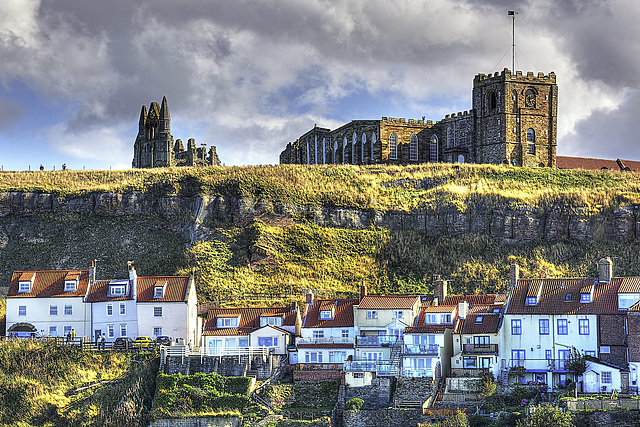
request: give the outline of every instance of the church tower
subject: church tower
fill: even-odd
[[[540,73],[536,76],[530,71],[525,77],[520,70],[514,75],[506,67],[502,72],[491,75],[479,74],[474,78],[473,97],[473,106],[476,116],[476,129],[475,142],[471,148],[474,163],[508,163],[515,166],[538,167],[556,167],[557,125],[557,100],[558,92],[555,73],[551,72],[548,76]]]
[[[159,106],[157,102],[152,102],[147,113],[144,104],[142,107],[139,122],[139,129],[134,146],[134,158],[132,164],[132,168],[169,167],[173,165],[174,154],[173,151],[173,137],[170,133],[170,116],[166,97],[163,97],[162,106]]]

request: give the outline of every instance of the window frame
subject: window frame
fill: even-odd
[[[368,319],[376,319],[378,318],[377,314],[377,310],[367,310],[366,317]]]
[[[398,156],[398,140],[396,132],[392,132],[389,137],[389,160],[397,160]]]
[[[511,319],[511,335],[522,335],[522,319]]]
[[[585,319],[578,319],[579,333],[579,335],[590,335],[590,330],[589,319],[587,318]]]
[[[568,335],[568,319],[557,319],[557,335]]]
[[[49,308],[49,315],[52,316],[57,316],[58,314],[58,306],[56,305],[50,305]]]
[[[67,316],[72,316],[73,314],[73,305],[65,305],[64,308],[64,315]]]
[[[412,161],[418,161],[418,136],[414,133],[412,133],[410,139],[410,153],[409,160]]]
[[[154,306],[153,309],[153,317],[163,317],[163,307],[161,306]]]
[[[549,319],[539,319],[539,335],[549,335],[550,333],[550,323]]]
[[[18,307],[18,316],[20,317],[27,316],[27,306],[25,305],[21,305],[19,306]]]

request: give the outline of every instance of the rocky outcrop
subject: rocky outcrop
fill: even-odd
[[[63,199],[53,194],[22,192],[0,193],[0,216],[13,215],[26,216],[44,212],[57,213],[82,213],[112,216],[124,215],[157,214],[167,219],[192,218],[194,225],[194,238],[201,224],[208,218],[229,219],[240,216],[303,218],[321,225],[354,229],[365,229],[372,226],[396,230],[413,229],[432,235],[457,235],[469,233],[485,234],[509,244],[537,240],[553,240],[571,239],[581,241],[600,240],[622,242],[638,241],[639,237],[639,220],[640,206],[622,207],[612,210],[594,210],[587,207],[566,206],[561,204],[546,206],[509,206],[501,208],[476,203],[462,212],[452,206],[444,206],[433,209],[420,209],[409,212],[364,210],[351,208],[320,206],[306,206],[226,196],[185,197],[179,196],[153,197],[137,192],[123,194],[113,193],[95,193],[79,198]]]

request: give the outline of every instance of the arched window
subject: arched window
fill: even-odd
[[[374,162],[374,148],[376,141],[376,136],[375,131],[373,134],[372,132],[371,145],[371,159],[370,163],[373,164]]]
[[[333,164],[337,164],[337,157],[338,149],[338,145],[337,141],[334,141],[333,154]]]
[[[517,91],[514,90],[512,93],[513,105],[513,112],[517,112],[518,110],[518,96]]]
[[[357,135],[355,131],[352,136],[352,164],[356,164],[356,147]]]
[[[326,140],[327,139],[323,138],[322,143],[322,164],[326,164]]]
[[[361,164],[365,164],[365,155],[366,137],[366,133],[363,132],[362,136],[361,145]]]
[[[525,108],[536,108],[536,93],[534,89],[530,88],[526,90],[525,95]]]
[[[318,146],[317,135],[315,136],[314,147],[314,157],[315,163],[317,166],[318,162]]]
[[[397,136],[395,132],[392,132],[389,139],[389,159],[393,160],[397,159]]]
[[[497,97],[495,92],[491,92],[489,96],[489,105],[491,110],[492,110],[496,109],[497,105]]]
[[[465,160],[464,155],[460,154],[458,157],[458,163],[463,164],[465,163]]]
[[[310,164],[310,143],[311,142],[307,141],[306,148],[306,164]]]
[[[436,135],[432,135],[430,142],[430,162],[438,162],[438,139]]]
[[[345,135],[343,139],[342,152],[342,162],[343,164],[346,163],[346,150],[348,142],[347,138]]]
[[[446,134],[446,147],[449,148],[451,147],[451,131],[450,127],[447,127]]]
[[[410,160],[413,161],[417,161],[418,159],[418,139],[417,134],[413,133],[410,138]]]
[[[527,131],[528,154],[535,154],[535,133],[534,129],[530,128]]]

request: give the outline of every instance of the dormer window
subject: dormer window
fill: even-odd
[[[498,312],[499,314],[500,310],[499,308],[494,308],[493,307],[492,312],[497,314]]]
[[[217,319],[217,327],[220,328],[237,328],[239,323],[239,318],[240,316],[236,317],[221,317]]]
[[[75,292],[77,289],[77,282],[74,280],[65,280],[65,286],[64,291],[67,292]]]
[[[436,315],[434,314],[425,314],[425,321],[424,319],[425,324],[436,324],[437,322]]]
[[[164,296],[164,287],[160,286],[155,286],[154,289],[154,298],[163,298]]]
[[[525,305],[529,306],[533,306],[537,305],[537,297],[527,297],[526,299],[526,303]]]
[[[481,324],[483,321],[483,316],[476,316],[475,321],[474,323],[477,324]]]
[[[110,282],[108,289],[108,297],[119,297],[127,295],[127,290],[128,280],[115,280]]]
[[[31,288],[32,282],[28,281],[23,281],[19,282],[19,291],[20,293],[31,292]]]
[[[262,327],[267,325],[278,326],[278,327],[282,326],[282,322],[283,320],[281,316],[265,316],[260,318],[260,326]]]
[[[583,303],[590,303],[591,301],[591,294],[587,293],[582,293],[580,298],[580,302]]]
[[[572,295],[571,293],[567,293],[565,297],[565,302],[570,302],[572,299]]]
[[[322,310],[320,313],[320,319],[323,320],[333,319],[333,316],[331,311],[329,310]]]

